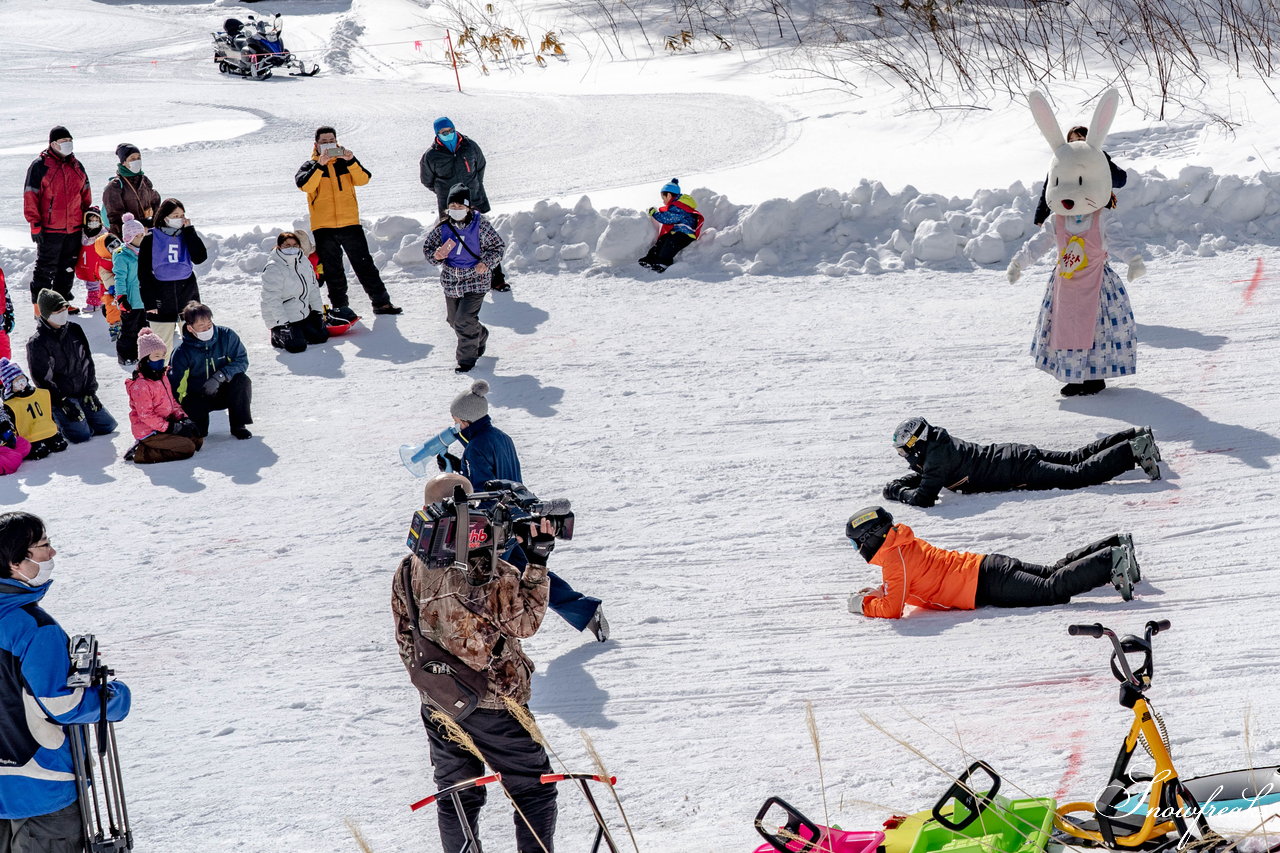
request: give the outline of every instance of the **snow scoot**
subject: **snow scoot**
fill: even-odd
[[[818,825],[779,797],[770,797],[759,810],[755,819],[756,831],[768,842],[756,849],[755,853],[859,853],[874,853],[884,840],[885,834],[879,831],[865,832],[851,832]],[[776,832],[766,829],[766,819],[770,811],[776,807],[781,809],[785,816],[786,822],[780,826]],[[769,818],[770,825],[777,825],[777,817]]]
[[[71,638],[69,649],[72,665],[67,684],[72,689],[98,687],[102,698],[101,716],[97,722],[67,726],[73,761],[75,781],[85,840],[85,849],[90,853],[116,853],[133,849],[133,839],[128,818],[113,722],[107,720],[107,682],[114,673],[101,662],[95,635],[77,635]],[[93,749],[96,744],[98,772],[95,779]]]
[[[277,13],[272,20],[259,19],[248,14],[246,23],[231,17],[224,22],[222,31],[213,33],[214,47],[214,61],[220,72],[259,80],[269,78],[275,69],[292,67],[298,70],[289,72],[289,76],[313,76],[318,73],[320,67],[314,63],[308,72],[304,62],[286,49],[283,44],[281,15]]]
[[[1170,754],[1163,723],[1144,697],[1153,676],[1152,636],[1169,629],[1169,620],[1147,621],[1143,638],[1131,635],[1121,638],[1101,624],[1069,626],[1071,636],[1107,637],[1112,642],[1111,671],[1120,683],[1119,704],[1133,713],[1133,721],[1122,743],[1108,782],[1096,802],[1071,802],[1058,807],[1055,823],[1059,831],[1068,837],[1116,849],[1164,850],[1177,848],[1189,838],[1207,839],[1211,845],[1215,836],[1200,805],[1225,791],[1226,800],[1247,799],[1260,787],[1256,781],[1275,778],[1277,767],[1240,771],[1184,780],[1179,776]],[[1129,765],[1140,743],[1155,762],[1154,773],[1129,772]],[[1133,653],[1142,653],[1142,662],[1134,669],[1127,656]],[[1135,789],[1144,783],[1149,786],[1144,795]]]
[[[436,792],[410,806],[411,811],[416,811],[444,798],[451,800],[466,842],[458,853],[483,853],[481,845],[466,818],[460,796],[462,791],[475,787],[482,787],[496,782],[500,783],[502,778],[500,772],[490,775],[464,781]],[[602,841],[608,844],[609,853],[619,853],[619,849],[611,835],[587,783],[593,781],[612,786],[616,784],[616,778],[584,773],[565,773],[561,774],[543,774],[540,778],[540,784],[554,784],[562,781],[573,780],[578,782],[592,812],[597,828],[591,853],[599,853]]]

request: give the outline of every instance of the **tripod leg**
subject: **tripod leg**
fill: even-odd
[[[618,853],[618,849],[614,840],[608,830],[605,821],[585,779],[578,779],[579,783],[598,826],[598,830],[591,853],[597,853],[602,839],[606,840],[611,853]]]
[[[86,849],[90,849],[93,838],[92,834],[93,816],[90,807],[90,788],[88,783],[89,775],[86,758],[86,747],[82,725],[68,726],[68,735],[72,752],[77,799],[80,812]]]
[[[117,745],[114,729],[114,723],[108,723],[108,731],[114,790],[117,805],[117,810],[121,823],[120,829],[127,845],[126,849],[132,849],[132,840],[123,785]]]

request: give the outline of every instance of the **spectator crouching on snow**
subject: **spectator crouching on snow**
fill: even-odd
[[[202,438],[208,435],[210,411],[227,409],[231,435],[238,439],[248,439],[253,435],[246,427],[253,422],[251,412],[251,382],[246,372],[249,364],[246,349],[234,330],[213,324],[213,313],[209,307],[199,302],[189,302],[182,311],[183,329],[181,343],[173,353],[169,368],[169,378],[179,404],[196,426],[196,434]]]
[[[117,422],[103,406],[97,395],[98,386],[95,366],[86,336],[78,324],[70,323],[67,300],[57,291],[45,289],[38,294],[37,303],[39,317],[36,330],[26,344],[27,359],[34,385],[49,391],[54,418],[66,439],[73,443],[85,442],[95,435],[105,435],[116,430]]]
[[[329,336],[323,314],[323,299],[313,265],[304,253],[299,234],[286,231],[279,234],[262,277],[261,306],[262,316],[269,330],[272,346],[294,354],[305,351],[308,345],[327,342]]]

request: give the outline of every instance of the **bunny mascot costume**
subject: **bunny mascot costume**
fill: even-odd
[[[1119,246],[1111,229],[1112,176],[1102,148],[1120,102],[1117,90],[1106,91],[1095,109],[1087,140],[1067,143],[1048,101],[1037,91],[1027,96],[1035,121],[1055,154],[1049,168],[1046,201],[1053,215],[1011,260],[1007,272],[1010,283],[1018,281],[1023,269],[1056,245],[1057,259],[1041,308],[1031,351],[1037,367],[1066,383],[1060,392],[1064,397],[1093,394],[1105,388],[1105,379],[1130,375],[1136,371],[1136,340],[1134,320],[1127,291],[1108,261],[1110,255],[1128,263],[1129,282],[1146,273],[1140,255],[1134,248]]]

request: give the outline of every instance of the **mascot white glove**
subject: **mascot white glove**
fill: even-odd
[[[1145,265],[1141,257],[1135,257],[1129,263],[1127,277],[1128,282],[1132,282],[1146,274],[1146,270]]]
[[[1022,266],[1015,261],[1011,261],[1008,266],[1006,272],[1008,280],[1010,284],[1016,283],[1020,279],[1022,272]]]

